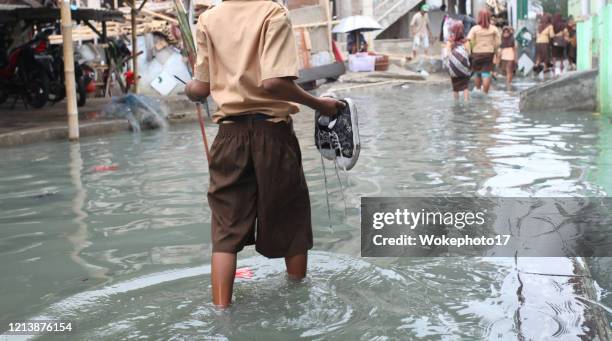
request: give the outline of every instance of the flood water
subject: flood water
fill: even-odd
[[[610,262],[603,259],[590,260],[599,300],[593,301],[577,286],[573,273],[580,260],[563,258],[518,259],[498,258],[360,258],[359,196],[475,196],[608,196],[594,177],[604,146],[599,142],[600,129],[609,129],[596,114],[544,113],[519,113],[517,93],[496,90],[487,98],[475,98],[469,106],[453,102],[448,87],[411,86],[356,90],[350,93],[359,109],[362,150],[358,163],[348,176],[340,171],[348,208],[344,204],[332,163],[327,165],[333,229],[329,227],[321,161],[313,142],[312,112],[306,111],[296,117],[295,128],[302,147],[304,167],[311,194],[315,247],[311,254],[308,280],[298,284],[285,281],[283,261],[263,259],[250,248],[239,254],[239,267],[250,267],[254,277],[236,280],[234,307],[220,312],[210,305],[210,212],[205,199],[208,177],[198,125],[174,126],[166,130],[83,138],[80,143],[55,142],[0,150],[3,161],[0,166],[0,321],[26,319],[59,319],[72,321],[76,327],[71,336],[78,339],[230,339],[285,340],[290,338],[363,340],[428,339],[433,340],[480,339],[589,339],[594,335],[592,316],[595,306],[603,306],[610,320]],[[216,127],[208,127],[209,138],[215,135]]]

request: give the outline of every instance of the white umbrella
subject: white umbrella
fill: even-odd
[[[332,33],[346,33],[359,30],[360,31],[370,31],[381,30],[382,26],[378,22],[372,18],[368,16],[357,15],[348,17],[342,19],[338,25],[333,28]]]

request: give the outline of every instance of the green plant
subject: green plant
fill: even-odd
[[[190,66],[193,70],[196,60],[196,49],[193,34],[191,30],[190,20],[189,19],[182,0],[174,0],[175,7],[177,12],[177,18],[178,22],[184,49],[182,50],[184,55],[188,58]]]

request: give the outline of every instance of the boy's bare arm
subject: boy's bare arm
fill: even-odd
[[[323,115],[332,115],[345,106],[344,102],[339,101],[335,99],[326,97],[316,97],[311,95],[296,84],[292,79],[283,77],[282,77],[263,80],[262,85],[265,90],[276,99],[281,100],[294,102],[305,105],[313,109],[317,110]]]
[[[311,95],[295,84],[294,81],[288,78],[273,78],[262,81],[263,88],[275,98],[281,100],[290,101],[305,105],[319,111],[324,115],[331,115],[336,114],[337,110],[344,107],[344,103],[335,99],[324,97],[316,97]],[[202,82],[197,80],[192,80],[185,86],[185,93],[190,100],[197,102],[204,102],[210,93],[210,84],[206,82]]]
[[[210,93],[210,83],[196,80],[193,80],[186,84],[185,91],[187,96],[191,101],[198,102],[204,102]]]

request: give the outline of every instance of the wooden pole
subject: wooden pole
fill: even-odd
[[[141,12],[146,14],[150,16],[156,17],[167,21],[173,24],[178,25],[178,20],[175,19],[166,15],[148,10],[146,9],[141,9]]]
[[[331,11],[330,6],[332,5],[332,1],[326,0],[323,3],[325,9],[325,13],[327,24],[327,38],[328,42],[329,52],[333,55],[332,34],[332,22]]]
[[[137,57],[138,53],[137,46],[137,24],[136,20],[137,12],[135,0],[132,0],[131,5],[132,3],[131,10],[131,20],[132,52],[132,69],[134,80],[133,88],[133,93],[138,93],[138,83],[139,79]]]
[[[72,24],[70,4],[69,0],[60,0],[61,12],[61,23],[63,43],[64,73],[68,120],[68,136],[69,140],[79,140],[79,131],[78,114],[76,94],[73,45],[72,32]]]
[[[206,134],[205,130],[205,126],[202,114],[201,105],[200,103],[196,103],[196,111],[203,139],[205,154],[208,163],[210,166],[211,160],[208,143]]]

